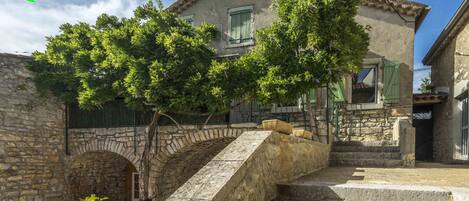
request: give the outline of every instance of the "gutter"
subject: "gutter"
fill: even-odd
[[[449,22],[443,30],[436,41],[435,42],[425,56],[422,62],[426,65],[430,65],[434,58],[439,52],[445,46],[448,41],[448,37],[452,34],[454,30],[459,24],[460,20],[464,17],[465,13],[469,12],[469,2],[468,0],[464,0],[463,2],[456,12],[456,13]]]

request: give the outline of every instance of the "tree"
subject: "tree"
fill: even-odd
[[[427,76],[421,79],[421,81],[420,86],[418,90],[421,92],[419,93],[431,93],[432,87],[431,83],[431,79],[430,76]]]
[[[206,24],[194,28],[174,14],[163,10],[160,2],[160,8],[156,8],[151,1],[137,8],[131,18],[119,18],[104,14],[98,17],[95,25],[80,23],[74,25],[65,24],[60,27],[61,33],[56,36],[48,38],[47,48],[45,52],[37,52],[33,54],[34,62],[30,69],[35,73],[35,80],[39,90],[43,92],[50,91],[66,103],[77,102],[81,108],[88,109],[102,106],[105,102],[113,100],[117,97],[123,97],[128,106],[137,109],[149,104],[153,107],[154,113],[145,141],[144,149],[141,160],[142,196],[144,200],[149,200],[148,189],[151,152],[157,131],[158,119],[167,112],[190,113],[213,113],[226,110],[229,102],[212,95],[212,87],[208,74],[215,51],[208,45],[215,33],[215,26]]]
[[[278,0],[273,3],[279,18],[270,26],[256,31],[256,45],[251,52],[232,62],[217,63],[211,70],[211,74],[218,86],[226,86],[215,93],[221,96],[242,96],[255,97],[264,103],[287,103],[296,100],[303,95],[309,93],[311,89],[321,87],[328,83],[338,83],[345,75],[357,72],[361,67],[362,61],[368,50],[369,38],[364,27],[354,21],[361,0]],[[314,115],[310,101],[307,101],[310,117]],[[238,88],[232,85],[232,80],[240,80]],[[314,120],[310,118],[313,126]]]

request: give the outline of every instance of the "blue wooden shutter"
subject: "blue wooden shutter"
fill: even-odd
[[[389,61],[385,60],[384,65],[384,90],[383,95],[385,104],[386,103],[398,103],[400,99],[399,93],[401,92],[399,91],[400,85],[400,63],[396,61]]]

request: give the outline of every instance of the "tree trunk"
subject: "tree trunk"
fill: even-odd
[[[141,169],[140,173],[141,183],[140,197],[142,201],[147,201],[151,200],[149,197],[149,183],[150,177],[149,179],[150,169],[151,149],[153,145],[153,141],[158,132],[157,128],[159,119],[160,118],[160,114],[157,110],[153,116],[152,120],[149,126],[148,132],[145,138],[145,143],[143,152],[141,158],[140,165]],[[158,146],[158,142],[156,142],[156,146]],[[157,150],[155,154],[157,154]]]

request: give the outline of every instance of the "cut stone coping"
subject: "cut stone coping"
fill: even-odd
[[[363,184],[351,183],[339,184],[328,182],[303,182],[297,183],[294,182],[286,184],[279,184],[280,194],[285,195],[292,196],[292,198],[296,198],[300,197],[305,198],[316,198],[316,200],[325,199],[344,199],[348,201],[360,201],[364,200],[385,201],[445,201],[454,200],[452,191],[446,188],[431,186],[399,185],[377,184]],[[459,193],[459,197],[464,197],[463,193]],[[463,192],[461,189],[459,192]]]
[[[222,201],[238,200],[269,201],[275,198],[277,193],[276,184],[279,182],[285,182],[314,172],[327,166],[330,149],[330,146],[309,140],[281,134],[271,131],[250,131],[244,133],[231,143],[202,168],[183,185],[170,196],[167,201],[211,200]]]

